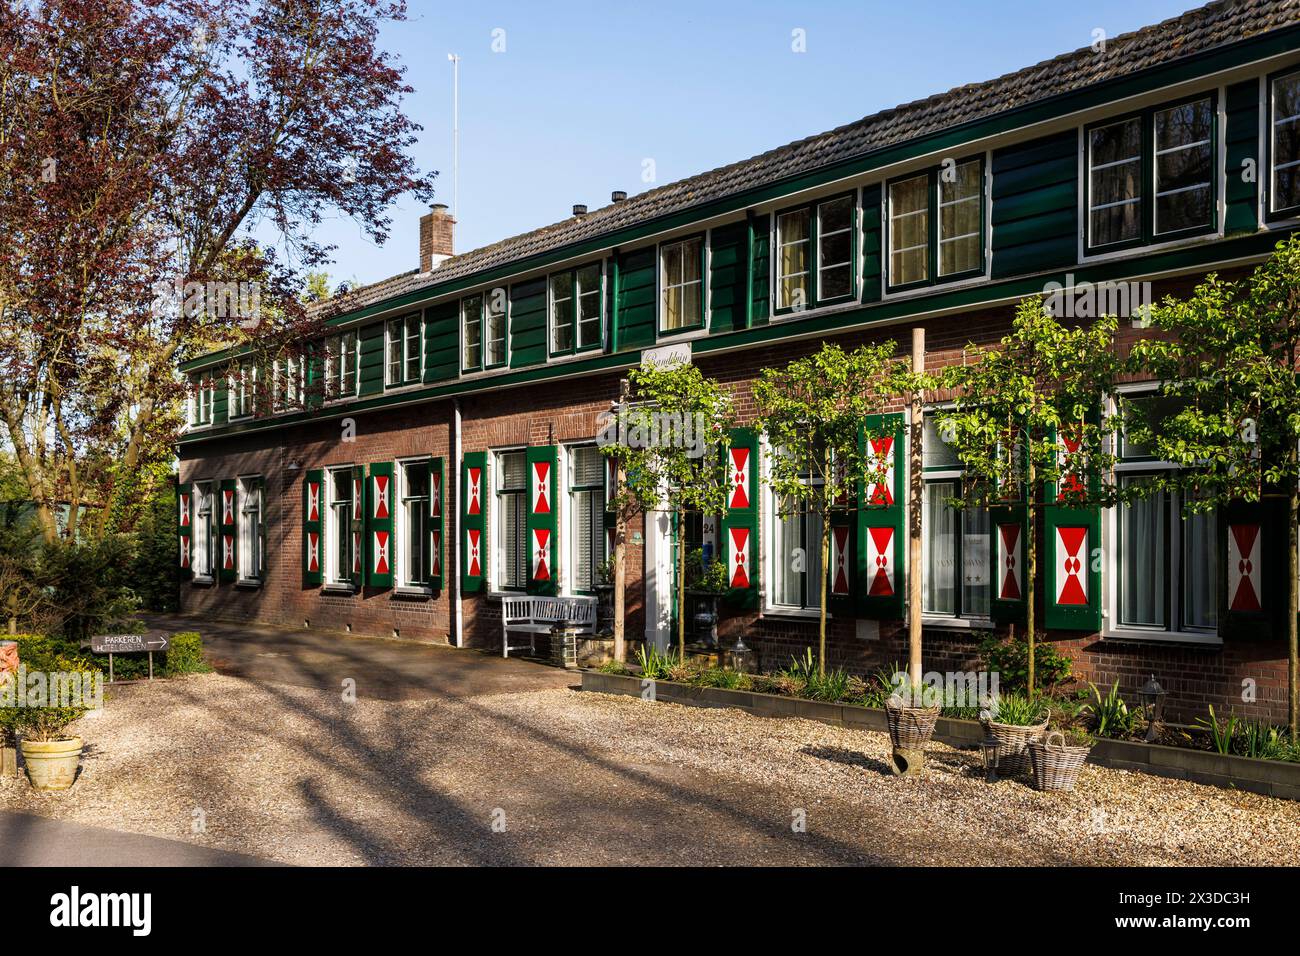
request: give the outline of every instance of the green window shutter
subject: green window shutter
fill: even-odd
[[[343,575],[355,587],[360,587],[365,581],[365,547],[366,479],[364,466],[356,465],[351,468],[351,509],[348,515],[348,525],[345,531],[348,535],[347,568],[343,569]]]
[[[463,455],[460,523],[462,528],[463,552],[462,589],[464,593],[471,594],[482,593],[486,588],[486,564],[488,551],[487,534],[487,497],[488,493],[487,456],[485,452],[474,452]]]
[[[1025,618],[1026,598],[1027,536],[1029,532],[1027,510],[1023,504],[996,505],[989,508],[990,530],[989,552],[992,570],[990,577],[990,615],[996,623],[1021,622]]]
[[[358,391],[361,396],[382,393],[384,385],[385,337],[384,331],[385,327],[383,321],[363,327],[358,333],[360,342],[359,349],[358,377],[359,385]]]
[[[303,493],[303,584],[308,587],[319,586],[322,582],[322,570],[323,546],[321,538],[323,502],[323,472],[319,469],[306,470],[304,478]]]
[[[740,428],[730,431],[731,445],[727,450],[729,485],[727,509],[722,518],[720,556],[726,558],[729,589],[724,598],[729,604],[750,609],[757,607],[759,583],[758,572],[759,539],[758,518],[758,434],[754,429]]]
[[[1044,625],[1050,629],[1097,631],[1101,629],[1101,558],[1100,507],[1068,504],[1067,493],[1049,481],[1044,488],[1046,497],[1044,546],[1042,554],[1037,563],[1044,567]],[[1078,487],[1078,477],[1064,474],[1062,483],[1067,489],[1073,484]]]
[[[429,508],[430,542],[430,558],[429,585],[436,590],[441,590],[444,586],[444,551],[443,547],[445,524],[444,514],[445,500],[444,496],[446,461],[445,457],[435,457],[430,459]]]
[[[1258,226],[1257,191],[1259,178],[1270,174],[1264,170],[1265,163],[1259,158],[1259,89],[1257,79],[1249,80],[1227,87],[1225,101],[1226,125],[1224,136],[1227,174],[1225,188],[1226,211],[1225,230],[1227,235],[1255,231]],[[1258,174],[1248,180],[1241,175],[1248,161],[1253,161]]]
[[[896,414],[868,417],[862,438],[868,445],[867,452],[881,469],[878,481],[858,484],[856,578],[854,590],[859,615],[874,619],[897,619],[903,616],[906,589],[903,528],[906,479],[906,456],[904,452],[904,415]],[[866,433],[892,423],[896,426],[894,434],[871,438]]]
[[[770,245],[770,215],[754,216],[752,222],[753,237],[752,250],[751,286],[750,290],[751,302],[750,325],[768,324],[770,309],[770,270],[771,266]]]
[[[218,506],[220,527],[219,550],[219,579],[224,582],[235,582],[238,577],[238,558],[237,554],[238,538],[238,520],[239,507],[237,482],[231,479],[220,481]]]
[[[863,287],[862,298],[864,302],[878,301],[881,297],[882,260],[882,191],[880,183],[876,183],[864,189],[862,199],[862,253]]]
[[[212,386],[213,390],[212,407],[212,421],[213,425],[226,424],[229,419],[229,399],[228,374],[226,370],[213,370],[212,375]]]
[[[396,534],[392,516],[394,507],[393,462],[379,462],[369,465],[369,476],[366,486],[366,585],[375,588],[390,588],[393,584],[393,564],[396,553]]]
[[[424,383],[430,383],[454,379],[459,375],[459,299],[428,307],[424,313]]]
[[[179,547],[178,564],[180,581],[192,580],[192,553],[193,497],[192,486],[178,480],[176,485],[178,541]]]
[[[848,510],[836,510],[830,514],[830,533],[828,571],[829,579],[827,583],[828,607],[833,614],[852,618],[854,611],[854,556],[856,552],[853,516]]]
[[[1287,630],[1285,626],[1288,598],[1287,575],[1287,507],[1284,499],[1267,499],[1260,502],[1234,502],[1219,508],[1217,532],[1224,570],[1219,584],[1220,636],[1234,640],[1266,640],[1285,637]]]
[[[552,595],[556,593],[556,569],[555,565],[557,528],[556,520],[557,446],[532,446],[527,449],[528,490],[527,535],[529,550],[529,572],[527,592],[531,594]]]

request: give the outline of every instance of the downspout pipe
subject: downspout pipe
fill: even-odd
[[[461,604],[461,554],[460,543],[463,535],[460,525],[462,510],[461,506],[462,452],[462,429],[460,399],[454,398],[451,431],[452,494],[455,519],[455,533],[451,539],[452,572],[449,590],[449,611],[451,619],[451,636],[453,646],[464,647],[463,614]]]

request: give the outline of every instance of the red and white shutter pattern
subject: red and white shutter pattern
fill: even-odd
[[[180,495],[179,512],[179,524],[183,527],[189,527],[191,523],[190,496],[187,492]]]
[[[551,466],[550,462],[536,460],[533,464],[533,505],[532,510],[534,514],[549,514],[551,510],[551,504],[549,498],[549,478]]]
[[[384,530],[373,530],[373,565],[371,572],[377,575],[386,575],[391,573],[391,558],[390,553],[391,532]],[[372,476],[374,501],[373,518],[377,520],[387,520],[390,516],[391,475],[376,474]]]
[[[441,531],[435,529],[431,531],[431,576],[435,578],[441,576],[442,572],[441,557]]]
[[[728,554],[728,569],[730,586],[734,588],[748,588],[750,584],[749,559],[749,547],[750,529],[746,528],[730,527],[729,531]]]
[[[481,561],[481,538],[482,532],[478,529],[466,529],[469,544],[467,561],[468,567],[468,576],[482,576]],[[472,473],[478,469],[471,469]]]
[[[1013,601],[1020,600],[1023,596],[1021,563],[1023,526],[1017,522],[998,525],[998,542],[997,559],[999,588],[998,595],[999,600]]]
[[[846,526],[832,527],[831,556],[831,594],[837,596],[849,595],[848,547],[850,528]]]
[[[532,578],[536,580],[550,580],[550,573],[548,565],[550,530],[542,528],[534,528],[532,532],[533,541]]]
[[[307,520],[315,522],[320,520],[320,493],[321,487],[319,482],[309,482],[308,487],[308,511]]]
[[[320,568],[320,536],[318,532],[307,532],[307,568],[309,572],[319,572]]]
[[[1055,554],[1057,573],[1057,593],[1054,600],[1058,605],[1071,606],[1085,606],[1089,605],[1087,564],[1089,553],[1089,529],[1085,526],[1057,526],[1056,531]]]
[[[1262,610],[1260,554],[1261,537],[1259,524],[1230,524],[1228,530],[1228,583],[1229,609],[1238,612],[1258,612]]]
[[[320,536],[318,532],[307,532],[307,568],[309,572],[315,573],[320,571]],[[307,521],[320,522],[320,504],[321,484],[317,482],[308,482]]]
[[[1082,492],[1083,486],[1076,472],[1066,470],[1068,462],[1070,456],[1077,454],[1080,446],[1080,439],[1062,436],[1059,443],[1058,454],[1058,466],[1061,471],[1057,500],[1064,500],[1068,497],[1072,497]]]
[[[222,500],[223,514],[222,523],[227,525],[234,524],[234,502],[235,494],[233,490],[222,490]]]
[[[729,449],[731,465],[730,483],[731,487],[728,507],[735,509],[749,509],[751,500],[750,496],[751,480],[751,455],[749,447],[733,447]]]
[[[190,538],[183,535],[180,539],[180,567],[187,570],[190,566]]]
[[[231,534],[222,534],[222,555],[223,553],[222,566],[223,570],[233,570],[235,566],[234,559],[234,536]]]
[[[442,476],[440,470],[436,469],[431,469],[430,517],[439,517],[442,513],[442,488],[441,490]],[[435,574],[440,572],[435,568]]]
[[[189,493],[182,493],[179,497],[179,526],[188,529],[191,525],[191,498]],[[188,534],[183,534],[179,536],[180,548],[180,568],[185,569],[190,568],[190,538]]]
[[[893,506],[895,502],[894,494],[895,480],[895,439],[891,436],[868,439],[868,457],[870,480],[867,485],[866,500],[869,505]],[[889,575],[892,583],[892,568]]]
[[[482,469],[477,467],[470,467],[468,469],[469,486],[467,490],[468,498],[467,514],[477,515],[482,513],[481,493],[482,477]],[[471,570],[471,574],[477,573]]]
[[[881,527],[868,527],[867,532],[867,560],[870,579],[868,594],[874,597],[889,597],[895,595],[895,572],[893,563],[895,528],[887,526]]]
[[[363,492],[364,486],[362,477],[354,477],[352,483],[352,492],[353,496],[351,514],[353,525],[351,536],[352,552],[352,575],[359,580],[363,570],[363,533],[361,529],[364,518]]]

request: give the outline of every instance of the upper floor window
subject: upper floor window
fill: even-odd
[[[350,397],[355,395],[357,390],[357,369],[358,343],[356,331],[349,331],[331,337],[328,341],[327,350],[327,368],[328,394],[332,397]]]
[[[1216,186],[1215,181],[1215,104],[1212,95],[1172,105],[1147,110],[1137,115],[1092,126],[1085,131],[1088,172],[1086,181],[1087,245],[1089,251],[1110,251],[1151,241],[1210,231],[1215,227]]]
[[[890,289],[917,287],[982,274],[984,267],[984,167],[982,157],[949,164],[888,183],[886,191]]]
[[[1273,78],[1270,85],[1270,172],[1268,214],[1293,214],[1300,210],[1300,71]]]
[[[250,363],[240,363],[232,368],[229,378],[230,418],[239,418],[253,415],[256,381],[256,368]]]
[[[552,355],[565,354],[599,347],[602,343],[602,270],[598,263],[569,271],[552,275],[550,279],[550,351]]]
[[[294,408],[302,403],[304,364],[301,357],[290,355],[276,360],[275,367],[274,405],[277,412]]]
[[[660,245],[660,285],[661,295],[659,325],[660,332],[674,332],[698,327],[703,324],[703,292],[704,240],[698,237]]]
[[[196,426],[211,424],[214,399],[214,385],[210,375],[200,374],[191,378],[191,388],[189,425]]]
[[[495,288],[486,292],[465,297],[461,302],[462,346],[462,371],[474,371],[503,365],[507,357],[507,297],[505,288]]]
[[[806,207],[777,214],[777,310],[795,312],[852,295],[854,282],[854,241],[855,197],[847,194]]]
[[[385,366],[385,385],[391,387],[419,381],[421,369],[421,316],[417,313],[405,317],[389,320],[386,327],[387,355]]]

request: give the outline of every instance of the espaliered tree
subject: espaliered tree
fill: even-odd
[[[624,600],[627,524],[632,517],[659,512],[673,513],[678,523],[677,586],[677,638],[681,660],[685,659],[685,576],[686,562],[685,519],[689,513],[720,514],[726,510],[729,474],[725,462],[734,412],[730,394],[717,382],[703,375],[696,366],[680,361],[645,364],[630,370],[619,406],[601,431],[597,442],[614,467],[617,478],[611,504],[615,514],[615,656],[624,659]]]
[[[1297,523],[1300,518],[1300,388],[1296,368],[1300,355],[1300,239],[1294,236],[1278,244],[1273,254],[1246,279],[1233,283],[1210,274],[1185,301],[1170,297],[1152,310],[1151,325],[1164,335],[1136,343],[1131,360],[1160,380],[1164,411],[1132,423],[1136,439],[1152,448],[1156,458],[1181,466],[1164,479],[1179,492],[1187,513],[1219,511],[1228,526],[1220,537],[1220,552],[1227,555],[1226,613],[1258,618],[1265,631],[1284,627],[1288,643],[1288,725],[1292,740],[1300,739],[1300,703],[1298,699],[1297,586]],[[1281,610],[1277,592],[1285,593],[1285,622],[1264,613],[1269,605]],[[1263,538],[1263,560],[1279,566],[1260,568],[1261,560],[1253,554]],[[1245,505],[1248,512],[1239,519],[1230,516],[1232,509]],[[1285,575],[1281,574],[1281,548],[1286,550]],[[1278,505],[1276,520],[1270,520],[1269,505]]]
[[[993,347],[968,346],[965,363],[944,370],[942,384],[953,391],[955,409],[939,415],[939,436],[951,444],[965,471],[959,507],[1025,509],[1023,541],[1024,571],[1021,581],[1028,652],[1028,695],[1033,697],[1035,686],[1035,646],[1038,632],[1036,575],[1039,562],[1037,517],[1047,508],[1054,533],[1052,560],[1056,560],[1055,536],[1063,542],[1061,567],[1052,569],[1057,591],[1047,598],[1068,610],[1095,602],[1101,555],[1096,526],[1082,516],[1084,511],[1115,503],[1121,493],[1113,478],[1114,456],[1109,436],[1117,421],[1103,404],[1124,367],[1115,347],[1117,319],[1104,316],[1085,327],[1066,327],[1051,315],[1040,296],[1023,300],[1017,307],[1010,333]],[[1008,560],[1019,563],[1015,550]]]
[[[894,357],[894,341],[847,351],[837,344],[826,344],[815,354],[792,361],[784,367],[763,369],[753,387],[758,412],[756,425],[765,435],[772,450],[767,461],[766,482],[776,495],[785,514],[812,514],[820,518],[820,572],[816,581],[819,607],[818,670],[824,676],[831,528],[834,517],[856,512],[858,489],[882,481],[889,464],[871,453],[871,439],[894,434],[894,427],[872,422],[885,411],[894,395],[907,390],[907,363]],[[798,572],[812,565],[805,553],[777,555]]]

